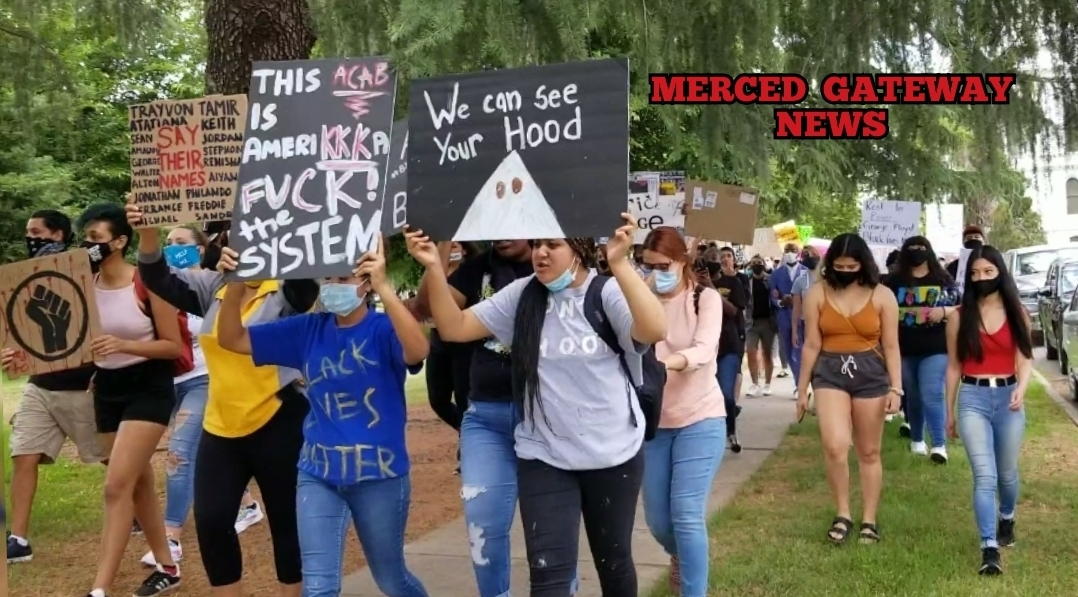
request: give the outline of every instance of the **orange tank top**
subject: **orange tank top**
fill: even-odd
[[[875,350],[879,344],[881,335],[881,325],[880,318],[873,305],[871,298],[861,310],[849,317],[845,316],[834,307],[829,299],[825,297],[819,320],[822,341],[821,348],[824,352],[847,354]]]

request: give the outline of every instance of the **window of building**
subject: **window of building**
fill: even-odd
[[[1068,215],[1078,214],[1078,178],[1069,178],[1066,183],[1067,211]]]

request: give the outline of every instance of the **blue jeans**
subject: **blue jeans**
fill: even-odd
[[[514,431],[522,416],[520,409],[512,402],[470,401],[462,419],[460,434],[462,497],[464,513],[472,560],[480,597],[501,597],[510,595],[510,575],[512,564],[510,557],[510,533],[517,506],[518,494]],[[574,581],[574,594],[579,581]]]
[[[961,384],[957,400],[957,427],[969,459],[973,475],[973,508],[980,534],[982,547],[997,547],[997,493],[999,517],[1006,518],[1014,517],[1019,491],[1018,464],[1025,423],[1024,407],[1016,411],[1009,410],[1008,404],[1016,385],[995,388]]]
[[[195,466],[195,458],[202,435],[204,415],[208,399],[208,376],[204,375],[186,380],[176,385],[177,400],[173,414],[174,426],[172,430],[168,448],[168,458],[166,462],[166,503],[164,513],[165,527],[182,528],[187,520],[193,501]]]
[[[709,561],[709,542],[707,530],[707,502],[714,478],[721,462],[725,447],[726,422],[724,417],[701,420],[685,428],[671,429],[659,428],[654,439],[645,444],[645,466],[643,482],[643,499],[646,522],[652,535],[668,554],[678,558],[681,576],[681,597],[706,597],[708,589]]]
[[[948,358],[947,354],[902,357],[902,376],[906,402],[905,407],[905,415],[910,428],[911,442],[925,442],[925,431],[926,423],[933,447],[943,447],[945,443],[945,424],[946,412],[944,391],[946,370]]]
[[[390,479],[367,481],[345,486],[335,486],[299,470],[296,501],[303,579],[303,597],[339,597],[341,590],[341,575],[349,517],[353,522],[369,568],[379,590],[389,597],[428,597],[427,593],[421,582],[407,569],[404,558],[404,539],[410,503],[410,478],[406,476]]]
[[[726,413],[726,434],[731,436],[736,433],[736,423],[739,407],[736,401],[736,380],[741,371],[743,355],[739,354],[728,354],[718,357],[717,370],[717,377],[720,389],[724,397]]]
[[[796,352],[796,361],[795,354],[792,343],[792,328],[790,324],[778,325],[779,349],[790,369],[794,380],[800,379],[800,352]]]

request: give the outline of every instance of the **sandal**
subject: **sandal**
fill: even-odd
[[[879,543],[881,539],[877,525],[874,523],[865,522],[861,524],[859,535],[859,543],[864,544],[874,544]]]
[[[853,522],[846,517],[835,517],[830,528],[827,533],[827,540],[834,545],[840,545],[844,543],[848,537],[853,527]]]

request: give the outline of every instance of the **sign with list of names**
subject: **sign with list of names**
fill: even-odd
[[[182,224],[228,220],[231,216],[237,184],[237,174],[243,147],[244,130],[247,111],[247,97],[243,95],[211,96],[189,100],[171,100],[129,106],[131,187],[135,202],[142,210],[144,223],[153,226],[173,226]]]
[[[241,255],[235,277],[247,280],[320,278],[349,275],[360,256],[376,247],[382,225],[383,201],[392,130],[396,75],[385,57],[254,63],[250,92],[250,115],[239,174],[239,189],[232,220],[229,245]]]
[[[387,237],[400,233],[407,222],[407,158],[408,132],[406,120],[401,120],[394,123],[392,133],[384,202],[382,232]]]
[[[602,236],[616,228],[626,207],[628,164],[628,61],[621,58],[488,71],[415,80],[411,85],[409,118],[408,225],[422,230],[434,240],[479,241]]]
[[[14,350],[15,358],[9,374],[14,377],[55,372],[75,368],[94,360],[90,341],[101,334],[96,297],[88,252],[84,250],[75,250],[0,266],[0,346]]]
[[[860,234],[864,240],[870,244],[884,245],[890,247],[897,247],[902,245],[906,238],[920,234],[921,206],[920,202],[876,200],[865,200],[862,206],[862,221],[860,229]]]

